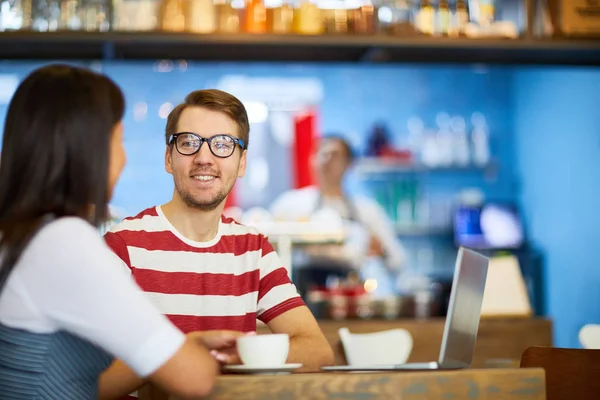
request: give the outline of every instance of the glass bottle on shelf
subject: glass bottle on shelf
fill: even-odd
[[[77,0],[62,0],[60,4],[60,12],[59,29],[64,30],[81,30],[82,26],[82,22],[80,18],[79,9],[81,5],[81,2]]]
[[[485,116],[482,113],[476,112],[472,114],[471,120],[473,127],[471,136],[473,151],[472,150],[474,164],[481,167],[486,166],[490,160],[489,137],[489,130]]]
[[[377,9],[377,24],[379,29],[382,33],[394,35],[409,35],[415,33],[414,25],[412,15],[412,8],[411,3],[407,0],[383,0]]]
[[[359,8],[348,10],[348,17],[349,31],[353,33],[364,34],[371,34],[375,33],[375,7],[371,0],[363,0]]]
[[[450,22],[450,8],[448,0],[439,0],[438,8],[436,14],[436,22],[435,31],[436,35],[444,36],[448,36],[449,32]]]
[[[215,9],[217,22],[216,27],[218,33],[239,33],[241,28],[240,25],[244,18],[245,12],[243,1],[238,5],[231,0],[215,0]]]
[[[417,30],[427,35],[433,35],[435,30],[435,9],[433,5],[431,0],[421,0],[420,5],[416,12],[415,19],[415,25]]]
[[[113,8],[112,29],[122,31],[149,31],[157,29],[161,20],[162,4],[161,0],[113,0]]]
[[[466,124],[465,119],[459,116],[456,116],[451,119],[451,127],[453,139],[453,163],[461,167],[465,167],[469,165],[470,161],[470,151],[468,137],[466,129]]]
[[[479,0],[479,8],[480,24],[483,26],[488,26],[492,24],[495,20],[495,0]]]
[[[311,0],[300,0],[294,15],[294,22],[295,32],[301,34],[317,35],[323,33],[323,24],[321,11],[315,2]]]
[[[321,3],[319,6],[320,13],[323,26],[323,33],[330,34],[346,34],[352,31],[355,28],[350,26],[349,15],[353,10],[349,9],[346,3],[342,1],[333,1],[325,4]]]
[[[184,5],[183,0],[164,0],[161,5],[160,26],[163,31],[167,31],[180,32],[185,31],[186,26]]]
[[[22,18],[21,25],[20,29],[30,29],[32,26],[32,16],[33,0],[20,0],[22,13]]]
[[[488,27],[494,22],[495,18],[495,0],[469,0],[469,8],[473,22],[478,24],[483,27]]]
[[[37,0],[32,3],[32,16],[31,29],[40,32],[55,31],[58,29],[60,17],[60,8],[59,1],[55,0]]]
[[[247,0],[246,3],[245,26],[245,31],[249,33],[266,33],[266,8],[264,4],[263,0]]]
[[[448,34],[452,37],[457,37],[464,34],[464,32],[469,22],[469,15],[466,2],[465,0],[456,0],[455,9],[451,13],[451,18],[449,30]]]
[[[107,0],[82,0],[82,1],[78,8],[79,21],[81,21],[82,29],[89,31],[100,31],[104,32],[109,30],[110,26],[110,12]]]
[[[289,0],[282,0],[267,6],[267,31],[273,33],[281,34],[293,32],[294,7]]]
[[[186,27],[188,31],[196,33],[213,33],[216,29],[216,9],[213,0],[188,0],[188,11],[186,21]]]
[[[436,117],[436,122],[438,126],[436,137],[438,157],[438,161],[437,165],[441,167],[448,167],[452,165],[453,161],[453,137],[451,131],[451,116],[444,112],[439,112]]]

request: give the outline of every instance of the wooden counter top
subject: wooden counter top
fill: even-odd
[[[232,375],[222,376],[209,399],[213,400],[222,399],[232,400],[259,399],[269,400],[280,399],[290,400],[295,399],[307,400],[316,399],[373,400],[377,399],[388,400],[394,399],[403,400],[503,400],[514,398],[521,400],[546,400],[544,370],[539,368],[523,369],[516,369],[471,369],[456,371],[446,371],[375,373],[324,373],[275,375]]]
[[[522,354],[528,347],[537,346],[553,346],[551,320],[539,318],[499,318],[481,320],[476,343],[472,368],[485,368],[492,360],[501,359],[512,360],[513,364],[517,364]],[[443,333],[445,318],[434,318],[422,321],[405,319],[391,320],[345,320],[341,321],[325,320],[320,320],[319,324],[324,333],[334,350],[337,365],[345,365],[346,361],[340,342],[338,334],[338,328],[347,327],[354,333],[365,333],[397,328],[403,328],[410,332],[413,338],[413,349],[409,358],[408,362],[420,362],[437,361]],[[268,333],[268,328],[264,326],[258,329],[258,333]]]

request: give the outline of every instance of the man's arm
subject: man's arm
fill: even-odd
[[[290,337],[290,347],[288,359],[288,363],[302,363],[303,367],[299,371],[317,371],[323,366],[333,365],[335,360],[333,351],[314,317],[310,311],[306,306],[301,306],[290,310],[274,318],[267,324],[270,330],[274,333],[287,333]]]
[[[303,363],[302,371],[314,371],[319,370],[321,366],[334,364],[334,356],[331,347],[324,336],[314,317],[298,294],[295,286],[290,281],[287,270],[282,265],[280,259],[267,239],[263,238],[260,261],[259,259],[260,279],[258,302],[258,318],[267,324],[273,333],[287,333],[290,337],[290,348],[288,362]]]

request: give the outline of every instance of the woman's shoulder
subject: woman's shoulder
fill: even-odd
[[[62,217],[46,221],[45,225],[40,229],[31,241],[30,246],[32,250],[40,247],[52,251],[57,252],[61,250],[68,249],[71,251],[78,249],[85,251],[91,246],[98,246],[104,243],[98,230],[91,224],[82,218],[68,216],[70,217]]]
[[[67,216],[49,220],[46,224],[40,231],[46,234],[51,233],[59,233],[67,235],[80,234],[95,234],[95,236],[99,236],[98,230],[91,224],[87,221],[79,217],[71,216]]]

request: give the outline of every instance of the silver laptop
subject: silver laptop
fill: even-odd
[[[354,365],[321,367],[325,371],[378,371],[401,370],[428,370],[469,368],[471,364],[480,320],[481,310],[487,274],[489,259],[474,251],[461,247],[458,252],[444,331],[438,361],[389,365],[372,365],[364,366]]]

